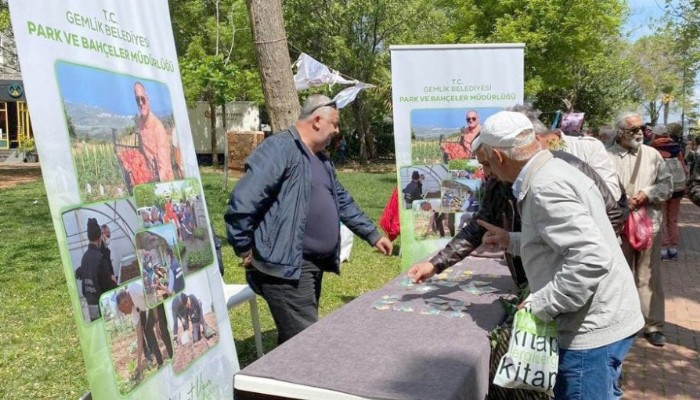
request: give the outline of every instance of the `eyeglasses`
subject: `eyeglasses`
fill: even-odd
[[[623,130],[627,133],[635,133],[639,131],[643,131],[644,127],[642,126],[638,126],[636,127],[626,128]]]
[[[469,122],[476,121],[477,119],[477,117],[469,117],[465,119],[467,120],[465,121]]]
[[[135,100],[138,106],[140,104],[142,105],[147,103],[147,98],[144,96],[135,96]]]

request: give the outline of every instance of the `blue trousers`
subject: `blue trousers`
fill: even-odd
[[[629,337],[599,348],[581,350],[559,349],[559,369],[554,390],[556,400],[590,400],[619,399],[622,395],[622,391],[619,385],[622,363],[631,348],[635,335]]]

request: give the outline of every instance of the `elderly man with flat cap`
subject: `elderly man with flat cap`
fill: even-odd
[[[327,272],[339,273],[340,237],[340,222],[387,256],[391,254],[392,244],[359,208],[338,180],[333,166],[323,152],[339,130],[339,113],[334,102],[326,96],[316,94],[308,97],[295,124],[289,128],[266,139],[246,160],[245,173],[232,192],[224,217],[227,228],[228,240],[237,255],[243,259],[247,280],[253,290],[267,301],[278,331],[278,344],[282,343],[317,321],[323,274]]]
[[[632,344],[634,336],[644,325],[633,277],[607,216],[603,196],[594,181],[566,162],[553,157],[550,151],[540,149],[532,124],[524,114],[502,110],[484,121],[481,134],[471,146],[477,150],[481,145],[493,172],[500,180],[513,183],[513,192],[521,215],[522,233],[511,233],[482,221],[487,231],[482,241],[488,245],[497,245],[513,254],[521,256],[532,294],[530,303],[532,311],[542,321],[556,320],[559,340],[559,372],[554,390],[556,399],[617,399],[623,394],[618,384],[622,363]]]

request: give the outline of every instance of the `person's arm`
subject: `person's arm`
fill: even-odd
[[[156,120],[157,123],[155,129],[155,133],[157,141],[157,147],[156,154],[158,165],[158,172],[161,181],[169,181],[174,179],[172,168],[171,153],[171,141],[164,127],[160,121]]]
[[[231,193],[224,216],[227,232],[228,243],[232,246],[237,256],[244,258],[251,254],[253,246],[253,236],[255,230],[274,200],[284,179],[287,166],[287,160],[284,156],[289,152],[284,147],[282,142],[273,136],[264,141],[249,157],[245,162],[246,173],[238,182]]]
[[[656,165],[657,174],[654,182],[650,185],[639,190],[645,194],[647,202],[653,204],[662,203],[670,198],[673,186],[672,176],[663,158],[654,150],[654,162]]]
[[[113,277],[111,270],[111,262],[104,255],[100,261],[100,265],[98,268],[98,274],[99,284],[102,290],[102,293],[117,287],[117,285]]]
[[[563,264],[555,273],[553,279],[538,291],[532,294],[532,312],[545,323],[564,313],[575,312],[585,305],[594,294],[598,285],[607,275],[613,263],[613,255],[609,246],[616,246],[617,243],[608,243],[586,206],[572,189],[562,182],[554,182],[535,191],[531,191],[535,228],[543,241],[563,258]]]

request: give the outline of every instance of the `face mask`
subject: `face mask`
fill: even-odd
[[[109,246],[110,242],[111,239],[109,238],[103,238],[103,242],[105,246]]]

